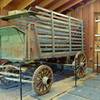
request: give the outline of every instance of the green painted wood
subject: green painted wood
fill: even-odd
[[[0,28],[0,38],[1,36],[0,45],[1,43],[0,48],[0,54],[2,59],[23,59],[25,55],[24,52],[24,47],[25,43],[24,36],[23,32],[22,32],[18,29],[14,27],[3,27],[5,28]]]

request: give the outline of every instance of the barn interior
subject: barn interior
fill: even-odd
[[[0,100],[100,100],[100,73],[100,42],[100,0],[0,0]]]

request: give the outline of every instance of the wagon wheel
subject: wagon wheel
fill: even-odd
[[[1,59],[0,60],[0,65],[5,65],[11,63],[9,60]],[[4,71],[5,69],[4,68],[0,68],[0,71]]]
[[[85,54],[81,52],[78,52],[75,57],[74,60],[76,68],[76,74],[78,78],[81,78],[85,76],[85,72],[87,65],[87,60]]]
[[[9,80],[5,79],[5,77],[2,77],[0,81],[2,82],[0,83],[6,86],[8,86],[10,82]],[[5,64],[3,65],[4,67],[2,71],[5,72],[9,72],[9,70],[12,69],[8,67],[11,65],[6,64],[8,65]]]
[[[6,64],[5,66],[4,64],[5,68],[4,71],[7,72],[15,73],[19,73],[19,68],[18,68],[14,65],[10,64]]]
[[[53,74],[52,70],[49,66],[45,65],[40,65],[35,71],[33,77],[33,82],[32,80],[33,83],[32,84],[35,91],[38,95],[42,95],[47,93],[47,91],[48,93],[50,89],[53,81]]]
[[[17,73],[18,71],[19,70],[15,68],[17,67],[11,64],[6,64],[2,66],[4,66],[3,72],[4,70],[4,72]],[[3,77],[3,78],[0,79],[2,80],[0,80],[2,84],[7,85],[9,85],[10,82],[12,82],[4,78],[6,77]]]

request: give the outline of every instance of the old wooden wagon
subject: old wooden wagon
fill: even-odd
[[[83,21],[72,17],[57,13],[53,11],[47,10],[43,8],[39,7],[36,7],[35,11],[27,11],[15,14],[4,16],[0,18],[2,20],[6,22],[6,25],[2,26],[0,29],[0,77],[1,81],[5,83],[9,81],[6,80],[19,81],[19,75],[20,65],[21,67],[21,76],[23,80],[21,81],[26,82],[32,82],[32,86],[33,86],[36,93],[40,95],[47,93],[50,89],[53,81],[53,72],[56,68],[58,66],[52,66],[56,64],[61,66],[60,70],[62,70],[64,65],[71,66],[73,67],[77,66],[77,77],[83,77],[87,62],[84,52],[84,47],[83,43],[84,39],[83,28]]]

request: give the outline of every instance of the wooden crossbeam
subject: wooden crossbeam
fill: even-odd
[[[58,2],[54,3],[49,7],[48,8],[52,10],[54,10],[58,8],[64,4],[70,1],[71,0],[58,0]]]
[[[8,4],[5,8],[5,9],[10,10],[20,10],[24,9],[34,2],[36,1],[34,0],[12,0],[12,2]]]
[[[60,13],[64,11],[69,9],[77,4],[82,2],[84,0],[73,0],[65,4],[57,9],[55,10]]]
[[[39,2],[41,3],[37,5],[43,7],[44,7],[54,1],[55,0],[42,0],[42,2]]]
[[[31,8],[32,6],[33,8],[37,5],[41,3],[40,2],[44,1],[42,0],[36,0],[31,4]]]
[[[16,4],[18,5],[14,8],[20,10],[25,8],[33,2],[36,0],[21,0],[19,4]]]
[[[0,9],[2,9],[7,6],[11,1],[12,3],[12,0],[0,0]]]

